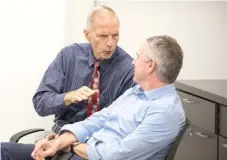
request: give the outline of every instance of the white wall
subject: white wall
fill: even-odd
[[[65,2],[60,0],[0,0],[0,90],[0,129],[1,127],[0,136],[0,141],[8,141],[12,134],[22,130],[36,127],[49,128],[52,124],[53,118],[52,116],[43,118],[39,117],[33,109],[32,98],[40,82],[42,76],[47,67],[55,57],[64,44]]]
[[[179,76],[179,79],[227,79],[227,62],[226,64],[227,56],[226,52],[227,50],[227,2],[202,2],[192,1],[186,2],[182,0],[181,2],[173,2],[169,1],[165,2],[151,1],[120,1],[101,1],[100,4],[106,4],[113,8],[119,16],[121,23],[121,31],[119,45],[123,47],[126,50],[134,57],[137,50],[147,36],[161,35],[165,34],[173,37],[177,39],[181,45],[184,51],[184,63],[183,68]]]
[[[67,45],[77,42],[83,43],[81,42],[87,42],[87,41],[84,36],[83,31],[85,29],[86,25],[86,20],[89,12],[92,8],[94,6],[94,2],[91,0],[65,0],[66,6],[66,20],[65,27],[66,25],[65,31],[65,35],[66,39],[65,40],[65,44]]]

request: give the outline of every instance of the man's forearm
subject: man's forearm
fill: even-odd
[[[75,135],[70,132],[66,131],[67,132],[64,132],[55,140],[52,142],[57,146],[58,150],[59,150],[69,147],[69,146],[78,141]]]

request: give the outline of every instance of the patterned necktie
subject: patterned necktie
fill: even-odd
[[[94,70],[93,74],[91,78],[90,87],[93,90],[98,90],[98,92],[95,92],[88,100],[87,112],[87,116],[89,116],[96,112],[100,110],[100,92],[99,94],[100,88],[100,74],[98,70],[99,64],[99,62],[96,62],[94,65]]]

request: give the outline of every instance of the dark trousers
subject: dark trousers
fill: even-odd
[[[31,156],[31,154],[35,146],[34,144],[29,144],[11,143],[12,142],[8,143],[7,142],[5,143],[0,143],[0,147],[1,151],[0,152],[1,156],[1,160],[33,160]],[[78,156],[74,156],[69,160],[81,160],[83,159]],[[50,160],[52,158],[46,158],[46,160]],[[55,159],[54,157],[53,159]]]
[[[35,145],[33,144],[27,144],[11,143],[0,143],[1,147],[0,145],[1,151],[1,160],[33,160],[31,156],[31,154],[33,150]]]

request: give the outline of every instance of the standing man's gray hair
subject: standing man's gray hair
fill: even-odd
[[[172,83],[176,80],[179,73],[182,67],[183,63],[183,52],[180,46],[175,39],[172,38],[168,36],[164,35],[165,36],[155,36],[147,39],[148,44],[148,48],[145,52],[146,57],[150,60],[155,60],[156,62],[156,66],[157,76],[160,81],[167,83]]]
[[[94,7],[90,13],[89,14],[87,18],[87,21],[86,28],[89,29],[91,28],[93,21],[96,15],[96,13],[100,12],[101,11],[107,11],[111,13],[117,17],[117,15],[116,15],[114,10],[111,8],[107,6],[103,5],[99,5],[99,6]]]

